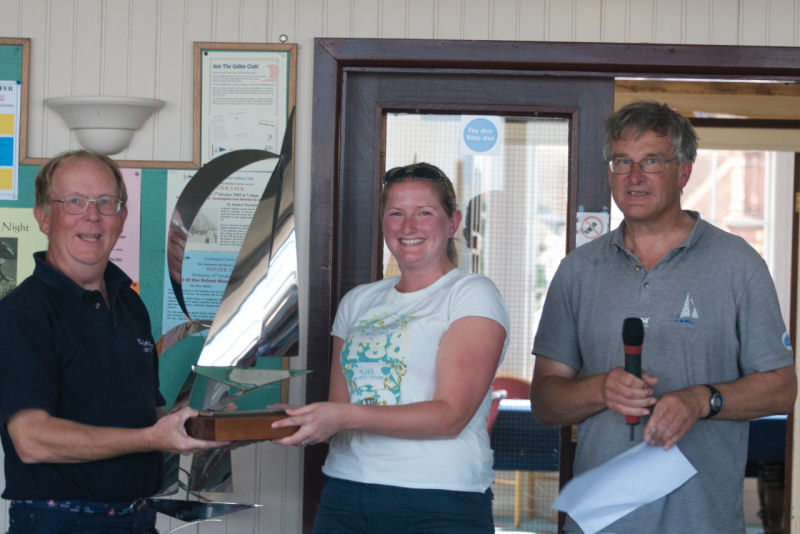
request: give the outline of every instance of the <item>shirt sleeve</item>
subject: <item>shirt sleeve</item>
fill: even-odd
[[[509,314],[504,300],[496,286],[488,277],[478,275],[468,277],[461,281],[457,290],[453,293],[450,304],[450,310],[451,323],[461,318],[471,316],[488,318],[498,322],[506,331],[508,337],[510,324]]]
[[[0,353],[0,424],[5,424],[10,416],[24,408],[41,408],[54,416],[57,403],[57,372],[56,349],[52,345],[52,323],[45,317],[34,318],[13,310],[5,306],[0,313],[0,332],[10,333],[3,342],[3,349]]]
[[[740,334],[740,364],[743,374],[773,370],[793,364],[793,353],[787,330],[782,317],[775,287],[764,261],[760,261],[748,282],[737,306],[737,328]]]
[[[566,265],[563,260],[548,288],[540,319],[534,339],[532,353],[550,358],[565,364],[577,371],[581,370],[582,363],[575,317],[572,315],[568,287],[565,281],[571,278]]]
[[[354,303],[354,289],[344,295],[337,308],[334,321],[331,332],[331,335],[338,337],[342,339],[346,339],[351,327],[350,320]]]

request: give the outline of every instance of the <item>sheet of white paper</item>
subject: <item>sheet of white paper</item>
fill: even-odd
[[[650,446],[642,442],[601,465],[576,476],[564,487],[552,506],[556,509],[568,513],[586,534],[593,534],[639,507],[672,492],[696,474],[696,470],[676,446],[665,452],[662,447]]]

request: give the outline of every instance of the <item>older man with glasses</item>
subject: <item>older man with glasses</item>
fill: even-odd
[[[168,415],[159,408],[165,402],[158,389],[158,361],[148,313],[126,274],[108,260],[125,222],[127,194],[118,165],[105,156],[82,150],[58,155],[42,167],[35,180],[36,202],[33,212],[42,232],[48,236],[48,251],[35,253],[35,272],[0,302],[0,334],[4,342],[0,357],[0,434],[5,455],[5,488],[2,497],[11,500],[9,533],[155,532],[155,511],[146,500],[162,487],[162,451],[187,454],[225,444],[193,439],[186,434],[184,421],[198,413],[189,407]]]
[[[721,532],[744,532],[743,482],[747,452],[749,419],[791,411],[797,390],[790,339],[780,313],[775,288],[763,259],[743,240],[702,221],[698,213],[681,209],[681,191],[689,180],[697,148],[696,134],[687,120],[664,104],[634,101],[607,119],[604,147],[612,196],[625,217],[619,228],[573,251],[562,261],[548,291],[533,348],[536,359],[531,391],[533,411],[542,424],[579,425],[574,472],[578,474],[600,465],[644,439],[650,445],[668,449],[677,445],[699,473],[672,493],[643,506],[608,526],[608,533]],[[641,377],[624,369],[622,327],[629,317],[641,323]],[[571,519],[566,526],[567,532],[580,532]]]

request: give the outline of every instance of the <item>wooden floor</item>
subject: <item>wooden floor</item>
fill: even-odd
[[[557,513],[551,506],[558,493],[557,473],[543,472],[528,472],[496,471],[496,483],[492,487],[494,495],[493,508],[496,532],[509,533],[525,533],[548,534],[557,532]],[[519,509],[515,512],[515,503],[519,503]]]

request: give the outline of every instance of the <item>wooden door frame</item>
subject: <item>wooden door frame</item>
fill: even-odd
[[[309,265],[309,320],[306,343],[307,368],[315,371],[307,377],[306,402],[321,401],[327,399],[330,353],[330,329],[340,294],[339,252],[345,236],[337,235],[337,203],[342,172],[341,133],[344,128],[342,110],[347,91],[346,72],[394,69],[409,69],[413,71],[480,73],[488,75],[522,71],[545,77],[618,77],[756,79],[800,82],[800,48],[709,45],[670,45],[648,44],[375,39],[316,38],[314,51],[311,183],[311,207]],[[327,449],[323,446],[306,448],[304,462],[303,531],[310,532],[322,488],[321,468]],[[787,427],[787,473],[791,473],[792,419],[790,415]],[[788,513],[791,503],[791,484],[788,475],[784,510]],[[792,313],[790,331],[794,334],[796,319]],[[792,286],[792,303],[796,299],[795,281]]]

